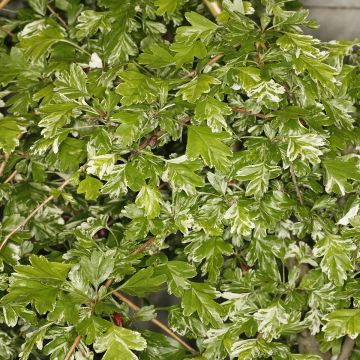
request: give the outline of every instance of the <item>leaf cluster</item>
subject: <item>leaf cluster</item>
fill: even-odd
[[[2,16],[0,31],[0,147],[2,154],[0,194],[1,217],[0,288],[0,359],[8,359],[80,359],[228,359],[314,360],[340,354],[344,337],[357,338],[360,332],[360,287],[359,270],[360,220],[359,209],[360,155],[359,106],[360,61],[353,41],[334,41],[325,44],[302,31],[317,26],[298,0],[225,0],[214,3],[197,0],[27,0],[13,18]],[[168,319],[167,335],[145,327],[164,309]],[[175,305],[163,308],[153,299],[167,292]],[[353,359],[360,353],[360,342],[355,343]],[[208,9],[221,9],[215,19]]]

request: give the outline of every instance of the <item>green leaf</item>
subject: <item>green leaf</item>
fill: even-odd
[[[37,61],[49,52],[53,45],[60,42],[64,40],[65,36],[65,32],[61,28],[50,25],[46,25],[41,21],[36,21],[27,25],[23,31],[23,32],[19,34],[20,43],[20,47],[25,50],[26,54],[35,61]]]
[[[115,162],[115,155],[113,154],[105,154],[101,155],[95,156],[90,159],[87,164],[88,165],[87,170],[88,173],[98,176],[101,179],[106,175],[110,174],[112,172]]]
[[[208,42],[212,37],[214,33],[219,27],[214,23],[205,17],[195,12],[186,12],[185,16],[187,20],[192,26],[182,26],[177,29],[176,36],[176,40],[180,39],[184,39],[190,42],[199,39],[203,42]]]
[[[113,115],[112,119],[118,122],[118,120],[122,124],[116,129],[116,134],[119,138],[121,145],[126,146],[132,145],[134,141],[138,140],[141,135],[140,129],[143,122],[143,118],[142,114],[137,113],[123,112],[118,112]]]
[[[255,320],[258,322],[258,331],[262,333],[263,337],[266,341],[269,341],[280,337],[283,325],[287,324],[289,321],[289,314],[285,310],[279,303],[275,305],[268,308],[258,310],[254,315]]]
[[[0,83],[4,85],[4,86],[18,77],[21,77],[25,72],[29,77],[36,76],[37,72],[32,69],[29,70],[28,64],[22,50],[14,46],[11,50],[9,55],[6,53],[0,53],[0,61],[2,65],[0,69]]]
[[[196,174],[195,172],[203,167],[200,161],[191,161],[186,158],[186,156],[182,156],[177,158],[173,159],[167,161],[166,165],[166,169],[163,175],[163,180],[170,183],[174,190],[184,190],[188,194],[194,194],[196,191],[196,187],[203,187],[205,184],[203,178]]]
[[[1,299],[1,304],[25,304],[33,302],[36,309],[40,314],[43,314],[54,309],[56,299],[60,290],[60,285],[66,280],[68,272],[73,265],[55,262],[50,262],[42,256],[38,256],[32,255],[30,258],[31,265],[19,265],[15,267],[16,273],[13,273],[11,280],[11,284],[9,288],[9,293]]]
[[[127,329],[113,325],[111,325],[106,333],[97,338],[94,344],[94,348],[97,353],[106,352],[102,358],[104,360],[114,360],[118,359],[121,355],[121,359],[128,360],[135,360],[139,358],[130,350],[140,351],[145,349],[147,345],[145,339],[138,332]]]
[[[21,360],[27,360],[29,357],[35,345],[40,349],[42,349],[42,344],[47,330],[51,323],[48,323],[35,330],[34,331],[27,334],[25,342],[21,352],[19,356]]]
[[[46,14],[47,2],[47,0],[29,0],[29,5],[39,14],[43,16]]]
[[[287,156],[291,162],[297,159],[299,155],[302,160],[307,160],[314,165],[320,162],[320,157],[323,153],[319,148],[325,145],[325,141],[322,136],[315,134],[305,134],[299,135],[289,136],[289,140],[287,150]]]
[[[236,173],[236,178],[242,181],[249,181],[246,187],[246,195],[254,195],[255,199],[259,199],[262,198],[268,189],[269,185],[269,180],[278,177],[281,173],[281,168],[278,166],[269,165],[264,162],[258,164],[246,166],[244,167]]]
[[[19,142],[19,137],[26,129],[25,127],[20,125],[15,118],[9,117],[0,118],[0,147],[5,153],[10,153],[18,146]]]
[[[155,6],[157,6],[157,15],[161,15],[159,16],[166,14],[170,15],[174,13],[182,2],[184,1],[182,0],[155,0]]]
[[[224,260],[224,256],[233,254],[233,249],[231,245],[219,237],[211,237],[202,241],[196,241],[192,243],[185,248],[185,252],[189,253],[189,258],[196,263],[203,263],[202,268],[201,266],[203,276],[207,274],[211,283],[215,283],[218,279]]]
[[[184,64],[193,63],[195,58],[202,59],[206,57],[207,51],[205,45],[198,40],[192,43],[188,43],[187,41],[178,41],[171,45],[170,49],[175,52],[174,60],[177,66],[180,67]]]
[[[64,171],[72,171],[70,172],[76,171],[79,167],[80,163],[84,161],[86,157],[85,142],[81,140],[74,138],[68,137],[63,141],[62,141],[59,147],[58,153],[59,163],[60,169]]]
[[[220,81],[212,76],[201,74],[189,82],[179,87],[179,90],[176,95],[179,96],[181,95],[183,99],[192,103],[196,102],[202,95],[210,92],[211,85],[215,85],[220,84]]]
[[[91,10],[86,10],[81,13],[77,19],[78,23],[76,26],[76,32],[75,37],[80,40],[87,37],[91,37],[96,34],[99,29],[102,31],[111,31],[110,23],[107,18],[106,12],[102,12],[102,13]]]
[[[144,209],[145,216],[151,219],[157,217],[160,213],[162,199],[161,194],[158,189],[151,187],[147,185],[144,185],[139,192],[135,202],[138,206]]]
[[[190,126],[188,129],[188,141],[186,150],[187,158],[192,159],[201,156],[207,166],[215,167],[216,170],[222,172],[226,172],[230,164],[229,157],[232,157],[232,152],[228,146],[220,141],[228,137],[226,133],[213,133],[208,127],[202,126]]]
[[[287,33],[277,39],[276,43],[280,46],[281,49],[287,51],[294,50],[298,53],[300,51],[306,55],[313,56],[319,54],[319,50],[314,46],[320,45],[320,40],[316,39],[309,35],[298,34],[294,33]]]
[[[355,157],[346,157],[345,157],[326,160],[325,159],[322,163],[326,173],[325,182],[326,180],[325,186],[326,192],[329,193],[334,192],[340,195],[344,196],[347,192],[351,192],[353,187],[348,181],[351,179],[359,181],[360,179],[360,174],[359,170],[360,166],[360,162],[359,158]]]
[[[254,217],[250,212],[249,209],[240,202],[233,204],[226,212],[223,219],[230,220],[231,228],[231,232],[240,235],[246,236],[250,236],[253,228],[255,228]]]
[[[340,236],[329,234],[322,239],[317,241],[313,251],[315,256],[319,257],[322,256],[321,265],[322,270],[327,274],[330,280],[334,282],[337,286],[341,286],[347,278],[347,272],[353,270],[353,263],[351,257],[351,252],[355,250],[356,246],[351,239],[344,239]]]
[[[102,182],[99,180],[93,177],[86,175],[85,179],[80,182],[77,191],[78,194],[85,194],[85,199],[88,200],[94,200],[98,197],[100,193],[100,189],[102,188]]]
[[[173,57],[166,48],[163,47],[156,43],[153,43],[149,49],[139,55],[139,63],[147,65],[153,68],[163,68],[176,63]],[[170,2],[175,3],[175,0]]]
[[[222,307],[213,300],[221,295],[213,287],[209,285],[204,283],[200,283],[190,282],[190,288],[184,291],[184,294],[182,300],[182,306],[184,310],[184,315],[189,316],[196,312],[202,321],[206,324],[210,324],[214,327],[219,327],[222,322],[221,318],[223,311]]]
[[[268,81],[263,81],[253,86],[247,91],[247,96],[255,98],[257,103],[270,109],[277,109],[279,105],[278,104],[282,101],[285,91],[284,87],[278,84],[273,80]]]
[[[322,101],[325,108],[326,113],[338,127],[342,127],[346,129],[352,129],[354,120],[350,114],[355,111],[355,109],[352,102],[348,100],[342,99],[332,99],[328,101]]]
[[[83,273],[85,278],[89,280],[92,285],[97,289],[106,279],[108,279],[114,268],[114,259],[105,255],[105,254],[99,251],[96,251],[91,254],[91,258],[82,258],[80,262],[81,270]]]
[[[55,83],[55,90],[69,98],[77,98],[81,97],[88,96],[87,83],[87,77],[84,71],[79,65],[75,64],[71,64],[69,72],[63,72],[59,74]]]
[[[297,73],[301,73],[306,70],[312,79],[317,83],[331,90],[333,90],[335,86],[335,80],[334,76],[336,75],[336,69],[327,64],[321,62],[315,58],[306,56],[301,56],[293,59],[295,69]]]
[[[343,309],[339,310],[336,310],[330,313],[327,317],[327,322],[324,328],[325,336],[326,340],[330,341],[347,335],[354,339],[360,334],[360,324],[358,320],[360,316],[360,309]]]
[[[160,358],[163,360],[184,359],[186,355],[185,356],[186,351],[184,347],[170,337],[160,333],[146,330],[142,332],[142,336],[146,339],[147,344],[147,348],[144,352],[144,358],[147,360],[157,360]]]
[[[124,105],[129,105],[141,103],[145,103],[145,102],[150,104],[156,101],[159,96],[160,90],[159,82],[154,78],[141,73],[136,71],[128,71],[119,72],[119,76],[124,81],[117,87],[116,92],[122,96],[122,100],[121,100]]]
[[[154,272],[154,268],[148,267],[139,271],[123,284],[121,287],[122,290],[132,295],[143,296],[147,293],[151,292],[155,292],[161,289],[162,284],[166,281],[166,276],[164,275],[153,276]]]
[[[183,293],[183,290],[189,288],[189,281],[186,279],[196,277],[197,273],[194,266],[182,261],[178,261],[174,260],[175,261],[169,261],[156,268],[156,272],[167,275],[167,283],[170,293],[180,297]]]
[[[235,70],[237,70],[236,74],[238,78],[240,84],[242,88],[246,91],[248,91],[258,84],[260,81],[261,83],[260,69],[253,67],[240,67]]]
[[[226,130],[228,126],[226,121],[223,115],[228,115],[232,114],[231,108],[227,105],[214,98],[208,96],[196,104],[195,112],[195,120],[206,121],[207,125],[211,128],[213,132],[221,132],[223,128]]]
[[[106,180],[106,184],[102,186],[101,192],[108,195],[112,198],[118,198],[126,194],[128,190],[127,187],[127,180],[125,170],[126,165],[115,165],[110,173],[103,178]]]
[[[97,339],[111,326],[109,322],[102,318],[92,315],[82,320],[77,326],[77,330],[81,336],[85,337],[85,342],[89,345],[93,343]]]
[[[237,357],[242,360],[252,360],[258,358],[277,358],[281,359],[288,355],[289,350],[284,344],[275,342],[267,342],[262,339],[247,339],[245,340],[239,340],[232,344],[230,353],[232,357]]]

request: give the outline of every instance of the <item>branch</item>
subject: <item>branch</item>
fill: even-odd
[[[0,10],[1,10],[12,0],[2,0],[0,3]]]
[[[338,357],[337,356],[337,360],[347,360],[349,359],[351,355],[356,341],[347,336],[344,341],[342,345],[340,353]]]
[[[160,328],[175,340],[183,346],[190,352],[193,354],[198,354],[198,352],[185,342],[177,335],[170,329],[158,320],[156,319],[152,319],[151,322],[152,322],[157,326]],[[139,307],[130,300],[124,296],[124,295],[117,291],[113,291],[112,294],[120,300],[128,305],[131,309],[135,311],[139,310]]]
[[[17,174],[17,170],[14,170],[8,177],[4,182],[4,184],[8,183],[13,180],[13,179]]]
[[[65,21],[54,11],[50,5],[47,5],[47,8],[51,13],[53,15],[58,19],[65,28],[66,29],[68,30],[69,28]]]
[[[4,159],[0,166],[0,176],[2,176],[4,172],[6,166],[9,159],[9,154],[5,153],[4,155]]]
[[[140,144],[139,149],[139,150],[143,150],[144,149],[149,145],[153,147],[156,143],[159,138],[163,135],[166,134],[166,131],[162,129],[160,129],[152,135],[147,138]],[[186,117],[183,123],[184,124],[191,122],[191,117]]]
[[[9,239],[22,228],[48,203],[54,199],[54,195],[50,195],[31,212],[21,223],[12,230],[9,234],[5,236],[4,240],[1,242],[0,247],[0,253],[2,250],[6,245]],[[71,175],[67,180],[66,179],[58,189],[60,191],[62,191],[65,187],[71,180]]]
[[[69,350],[69,351],[65,357],[64,360],[70,360],[71,357],[76,348],[80,342],[81,338],[81,337],[79,334],[74,341],[72,345]]]
[[[294,168],[292,163],[290,163],[290,171],[292,179],[293,184],[294,184],[297,196],[299,201],[301,205],[304,205],[302,194],[300,189],[298,185],[295,173]]]

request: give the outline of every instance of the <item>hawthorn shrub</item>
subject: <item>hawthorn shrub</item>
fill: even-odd
[[[360,170],[358,117],[355,106],[360,94],[359,60],[352,41],[323,43],[303,33],[303,28],[316,26],[298,0],[224,0],[220,2],[193,0],[28,0],[16,13],[3,11],[1,26],[0,77],[1,91],[0,146],[2,150],[1,177],[1,300],[0,359],[157,359],[271,359],[303,360],[360,358],[360,343],[354,343],[360,331],[359,243],[360,239],[359,192]],[[159,307],[152,292],[164,297],[164,289],[170,294],[171,306]],[[157,321],[158,311],[166,311],[167,325]]]

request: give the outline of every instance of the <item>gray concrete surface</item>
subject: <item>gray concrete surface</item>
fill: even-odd
[[[310,18],[315,19],[320,23],[320,28],[315,30],[307,30],[306,32],[315,36],[324,41],[337,40],[353,40],[360,37],[360,0],[302,0],[302,2],[306,8],[310,9]]]

